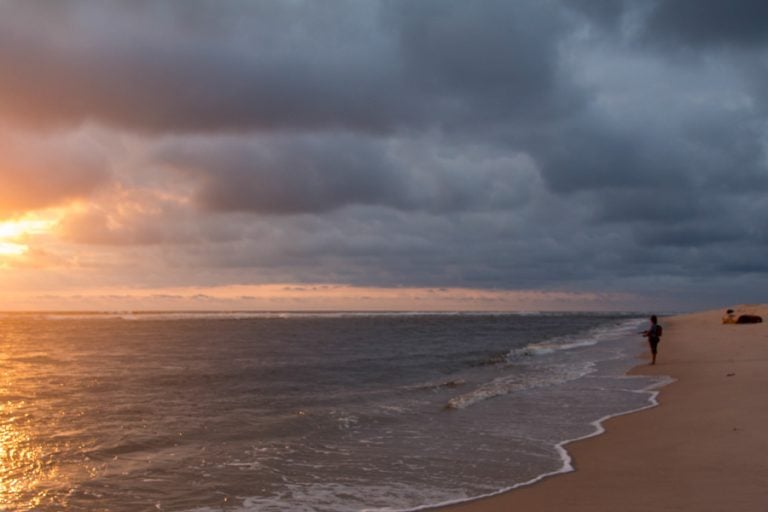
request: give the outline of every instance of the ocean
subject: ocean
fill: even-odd
[[[413,510],[492,494],[571,468],[563,443],[599,433],[602,419],[653,405],[658,379],[624,375],[646,348],[639,334],[648,320],[636,314],[496,313],[154,313],[132,314],[7,314],[0,316],[0,511],[167,511],[192,512],[303,511],[388,511]]]

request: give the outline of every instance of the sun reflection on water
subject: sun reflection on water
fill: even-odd
[[[41,385],[39,374],[27,364],[20,362],[21,351],[26,351],[29,347],[27,337],[16,331],[13,325],[2,321],[0,331],[0,510],[20,512],[45,510],[48,504],[66,508],[66,494],[57,492],[57,496],[52,496],[51,491],[60,489],[66,478],[62,478],[60,468],[55,462],[55,456],[60,449],[50,435],[58,420],[42,413],[35,407],[39,402],[38,391]]]
[[[27,407],[24,400],[16,402],[9,401],[0,405],[0,416],[2,423],[0,427],[0,504],[4,507],[18,507],[20,503],[24,503],[33,508],[40,505],[44,497],[36,492],[41,481],[56,479],[56,468],[45,463],[45,455],[43,447],[36,442],[29,429],[31,420],[30,415],[21,411]]]

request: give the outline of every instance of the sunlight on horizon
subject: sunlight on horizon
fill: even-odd
[[[39,235],[47,233],[53,230],[58,223],[58,219],[52,218],[39,218],[33,215],[28,215],[22,218],[14,220],[8,220],[0,222],[0,256],[19,256],[24,254],[30,249],[26,239],[31,235]]]

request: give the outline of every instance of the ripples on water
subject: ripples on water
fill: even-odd
[[[0,317],[0,503],[5,511],[81,511],[357,510],[389,507],[408,508],[489,493],[561,466],[555,443],[590,432],[590,422],[607,414],[642,406],[648,396],[636,392],[649,383],[620,377],[638,346],[625,340],[638,322],[628,315],[131,315],[8,315]]]

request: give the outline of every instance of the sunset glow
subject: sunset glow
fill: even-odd
[[[18,256],[24,254],[29,250],[28,241],[31,236],[44,234],[50,232],[57,224],[57,220],[49,219],[37,218],[33,216],[28,216],[24,218],[16,220],[8,220],[0,222],[0,256],[4,255],[9,256]]]
[[[7,242],[0,242],[0,255],[4,255],[17,256],[25,253],[28,249],[27,245]]]

